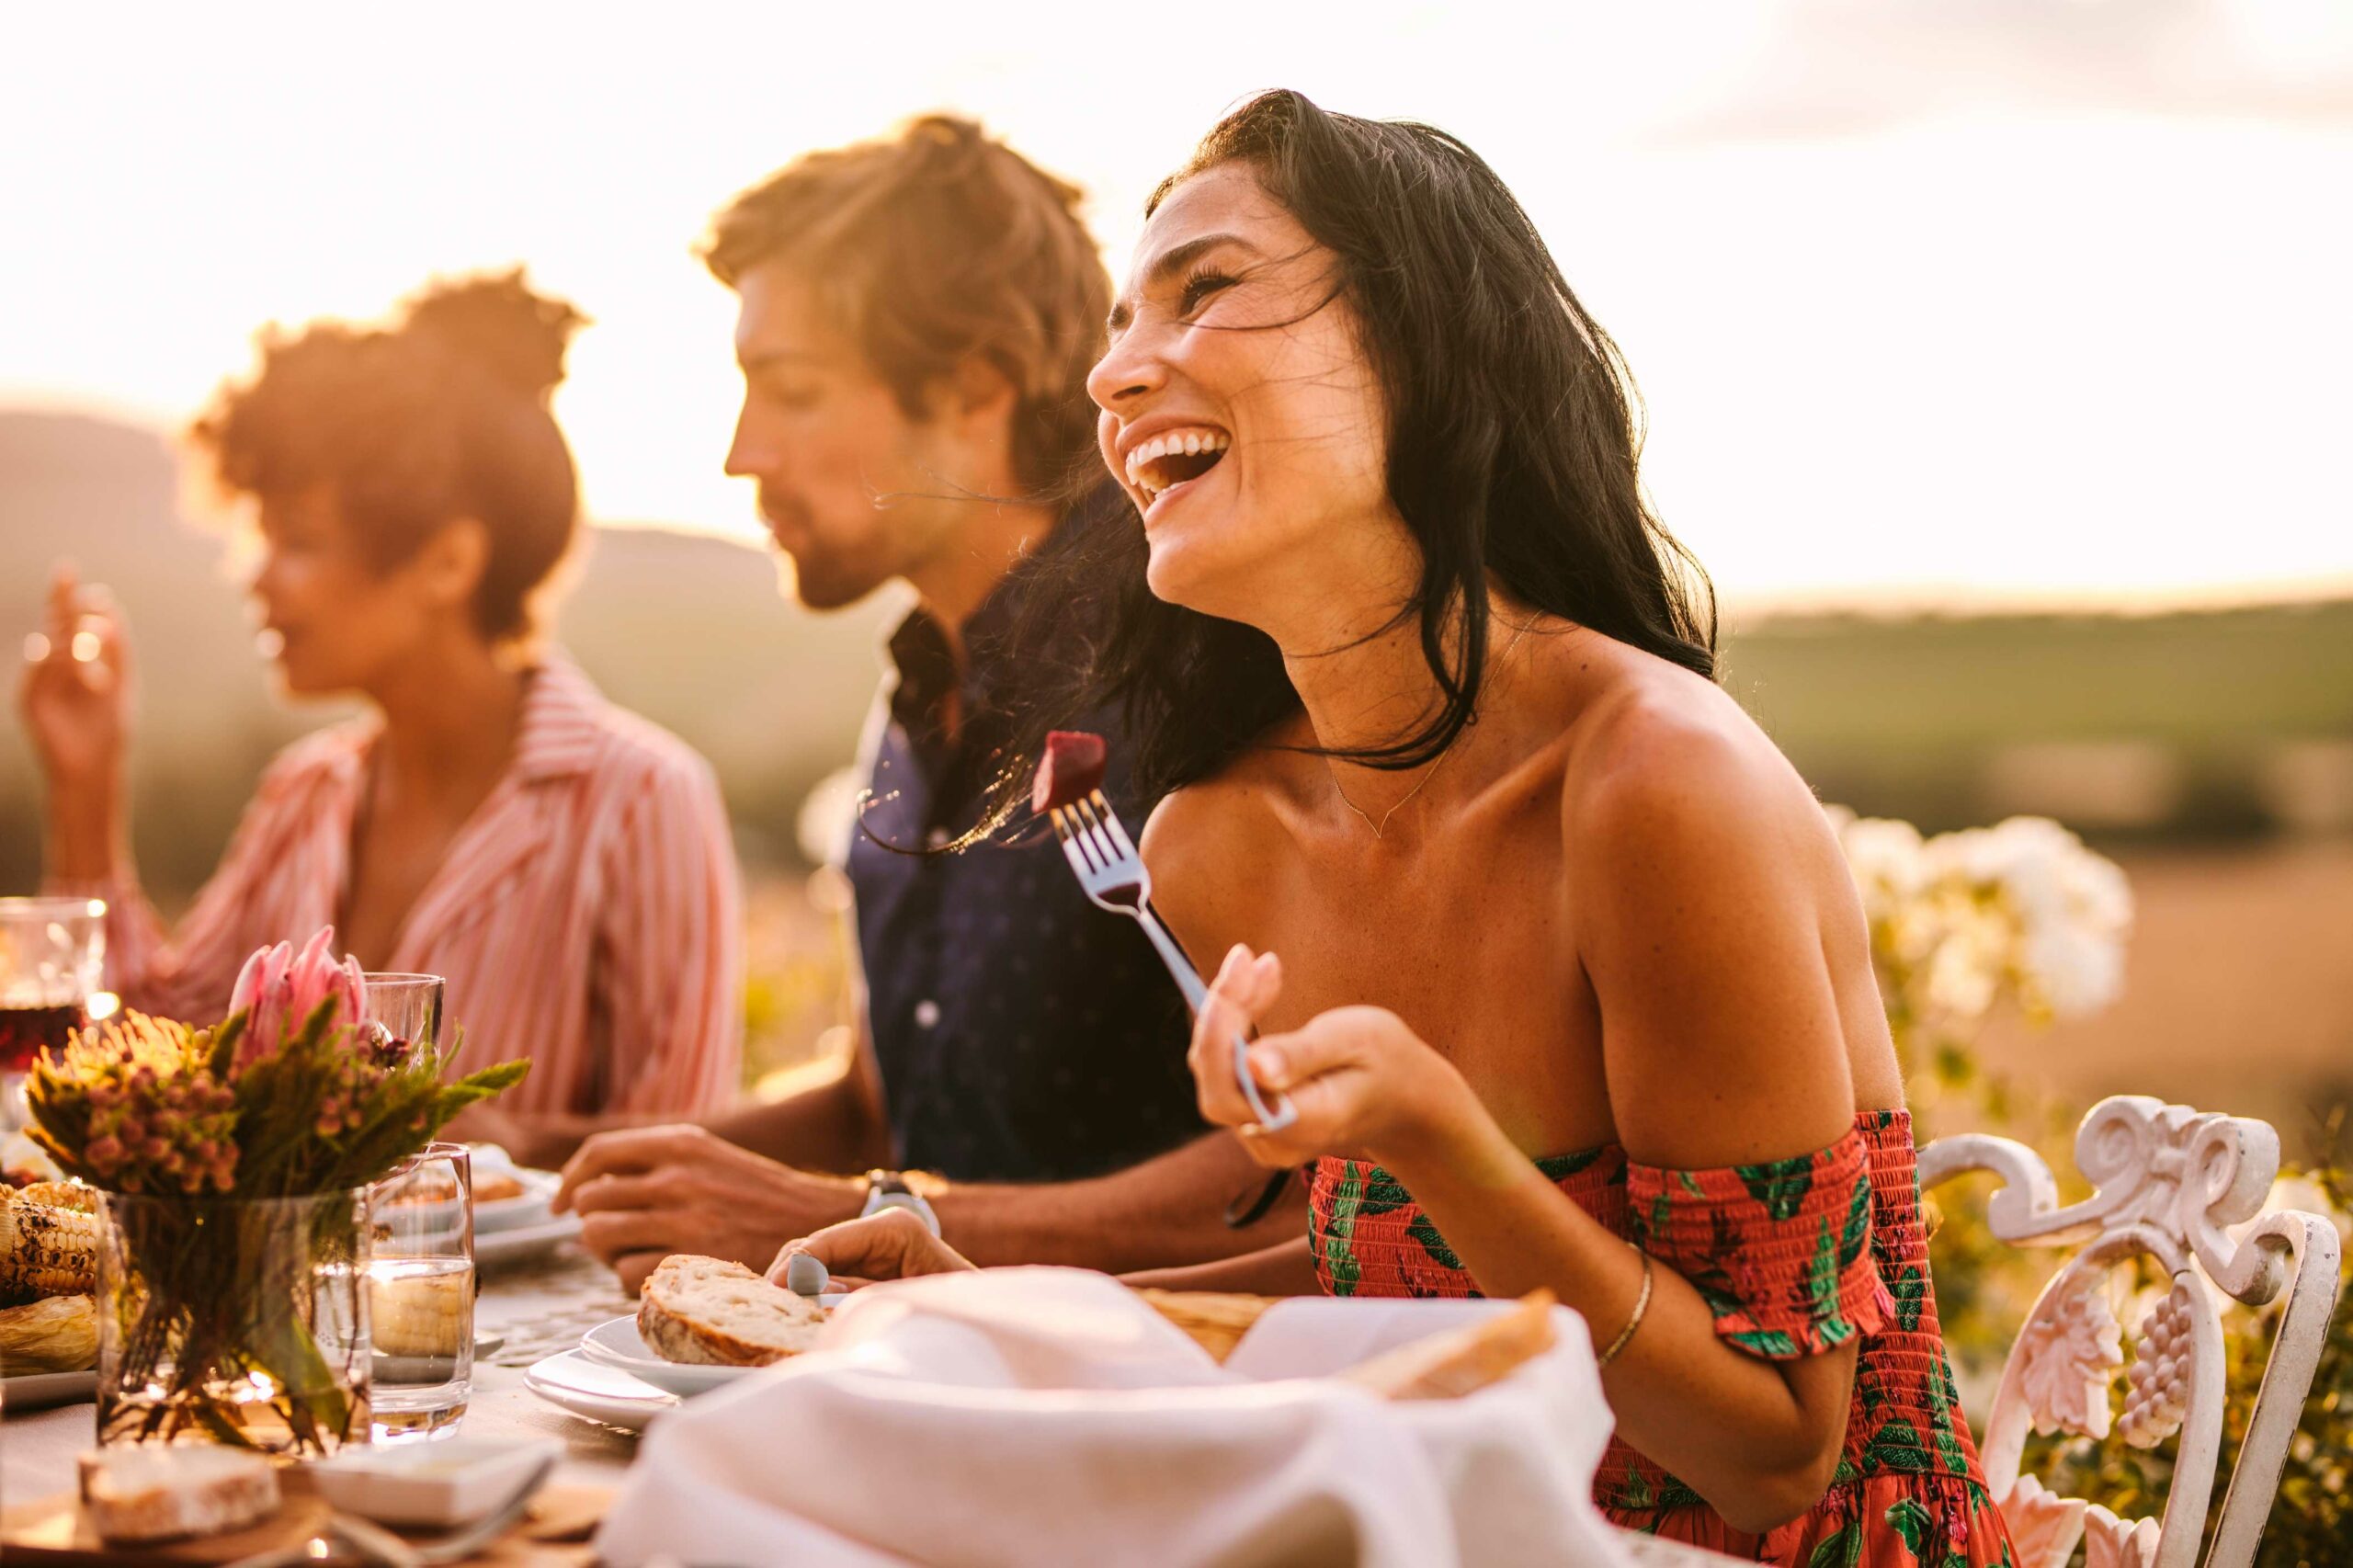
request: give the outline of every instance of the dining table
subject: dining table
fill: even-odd
[[[637,1453],[638,1436],[586,1419],[547,1403],[525,1386],[528,1369],[548,1357],[575,1348],[587,1329],[634,1309],[611,1272],[572,1243],[541,1256],[483,1270],[476,1308],[476,1342],[496,1346],[476,1357],[468,1407],[456,1429],[473,1438],[556,1438],[563,1454],[551,1480],[567,1487],[612,1490],[620,1487]],[[0,1509],[10,1510],[71,1491],[76,1484],[76,1457],[95,1446],[95,1405],[86,1398],[63,1405],[18,1411],[0,1405]],[[1623,1530],[1617,1536],[1630,1562],[1646,1568],[1721,1568],[1733,1558]]]

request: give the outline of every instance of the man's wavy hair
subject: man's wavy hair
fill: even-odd
[[[1034,499],[1065,494],[1094,449],[1095,410],[1086,392],[1086,376],[1103,350],[1110,285],[1097,245],[1079,216],[1079,187],[1042,171],[966,118],[929,113],[890,137],[807,153],[733,200],[715,219],[700,253],[714,276],[731,287],[755,267],[781,261],[810,280],[911,418],[923,415],[925,392],[975,356],[1003,375],[1017,394],[1013,434],[1017,475]]]

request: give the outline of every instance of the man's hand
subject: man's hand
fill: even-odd
[[[776,1256],[767,1277],[782,1287],[790,1256],[807,1252],[826,1267],[833,1289],[852,1290],[870,1283],[930,1274],[972,1270],[976,1267],[931,1233],[919,1215],[901,1206],[833,1225],[788,1244]]]
[[[699,1127],[683,1125],[606,1132],[590,1139],[566,1165],[552,1206],[582,1214],[584,1244],[618,1272],[624,1290],[633,1294],[664,1257],[676,1254],[712,1256],[765,1269],[783,1244],[857,1216],[866,1198],[860,1180],[806,1174],[729,1143]]]

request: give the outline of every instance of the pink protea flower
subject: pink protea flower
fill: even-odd
[[[298,1031],[323,1002],[334,1000],[339,1018],[356,1024],[364,1013],[365,986],[358,960],[347,958],[339,963],[333,958],[334,927],[317,930],[298,954],[286,942],[255,951],[238,974],[229,1004],[231,1013],[246,1013],[245,1032],[239,1041],[233,1071],[239,1071],[276,1051],[290,1033]]]

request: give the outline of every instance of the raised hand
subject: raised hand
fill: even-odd
[[[113,783],[119,776],[128,733],[132,661],[122,617],[104,586],[81,587],[71,566],[60,566],[51,580],[42,630],[27,640],[27,658],[17,692],[19,712],[52,790],[85,790]]]

